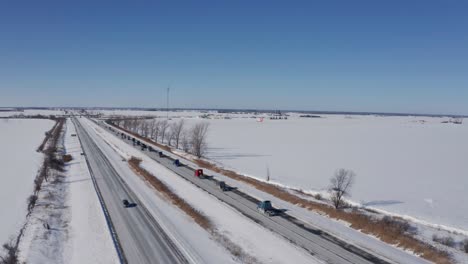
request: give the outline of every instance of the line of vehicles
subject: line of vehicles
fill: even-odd
[[[273,216],[278,214],[278,210],[273,207],[271,201],[267,200],[259,202],[257,206],[257,210],[261,213],[268,216]],[[133,137],[122,132],[115,132],[120,135],[122,139],[132,140],[133,146],[140,146],[142,151],[149,150],[147,151],[152,152],[157,151],[153,147],[148,145]],[[218,186],[220,190],[224,192],[232,190],[233,189],[223,181],[218,181]],[[204,174],[203,169],[194,169],[194,176],[201,179],[205,178]],[[123,199],[123,204],[125,208],[137,206],[135,205],[137,204],[131,203],[126,199]],[[173,165],[177,167],[183,166],[179,159],[174,159]],[[166,157],[162,151],[158,151],[158,156],[161,158]],[[107,127],[112,131],[116,131],[111,127]]]

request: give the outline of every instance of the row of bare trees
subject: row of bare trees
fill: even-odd
[[[153,140],[158,143],[165,144],[192,154],[200,158],[206,154],[207,148],[207,135],[209,124],[205,122],[198,123],[188,128],[183,118],[175,122],[171,122],[167,120],[162,120],[154,119],[150,120],[146,119],[126,119],[124,120],[116,121],[115,124],[127,130]]]

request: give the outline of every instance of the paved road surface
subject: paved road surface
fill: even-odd
[[[80,123],[78,119],[74,119],[78,134],[92,174],[96,181],[98,189],[102,196],[106,207],[117,235],[120,247],[123,251],[124,263],[189,263],[176,246],[174,245],[156,221],[139,201],[135,195],[124,182],[119,174],[113,167],[109,161]],[[137,205],[133,207],[125,208],[122,203],[122,199],[127,199],[131,202]]]

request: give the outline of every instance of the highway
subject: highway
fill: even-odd
[[[123,139],[118,135],[123,132],[127,135],[133,136],[121,130],[117,130],[114,134],[129,145],[143,152],[157,162],[168,168],[178,175],[214,196],[218,199],[234,208],[247,217],[266,228],[282,236],[286,239],[309,252],[311,255],[328,263],[349,264],[378,263],[397,263],[351,244],[327,233],[312,227],[297,219],[283,212],[278,215],[270,217],[259,213],[256,208],[259,201],[245,193],[235,189],[223,193],[218,186],[218,182],[215,177],[206,175],[206,178],[201,179],[194,176],[194,168],[184,165],[177,168],[173,163],[173,158],[165,155],[162,159],[156,151],[150,152],[147,150],[142,150],[140,146],[134,145],[132,141],[128,139]],[[98,124],[110,132],[108,125],[99,122]],[[412,262],[426,263],[419,259],[415,257]],[[159,151],[156,145],[151,145],[155,150]]]
[[[122,178],[105,155],[93,140],[77,118],[73,120],[93,178],[96,184],[98,196],[102,197],[104,210],[110,218],[111,233],[115,231],[114,238],[114,242],[122,263],[188,263],[187,259],[164,232],[161,227],[122,179]],[[123,206],[122,199],[126,199],[136,205],[127,208]]]

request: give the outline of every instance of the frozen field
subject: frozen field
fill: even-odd
[[[269,167],[271,181],[310,191],[325,191],[331,177],[338,168],[352,169],[357,175],[356,182],[352,190],[352,200],[364,205],[438,224],[468,230],[468,209],[466,191],[468,183],[468,125],[442,124],[449,118],[356,116],[350,117],[332,115],[313,119],[294,117],[284,120],[266,120],[259,122],[255,119],[237,118],[226,120],[205,120],[211,124],[208,139],[210,148],[208,157],[228,167],[254,177],[265,179]],[[199,122],[201,119],[187,119],[187,123]]]
[[[25,220],[27,203],[26,202],[27,197],[32,194],[33,182],[36,175],[37,171],[41,164],[43,155],[36,152],[37,147],[41,144],[45,136],[45,132],[52,128],[54,122],[50,120],[42,120],[0,119],[0,163],[1,169],[0,200],[4,204],[1,215],[0,222],[0,242],[2,244],[15,235],[21,225]]]

